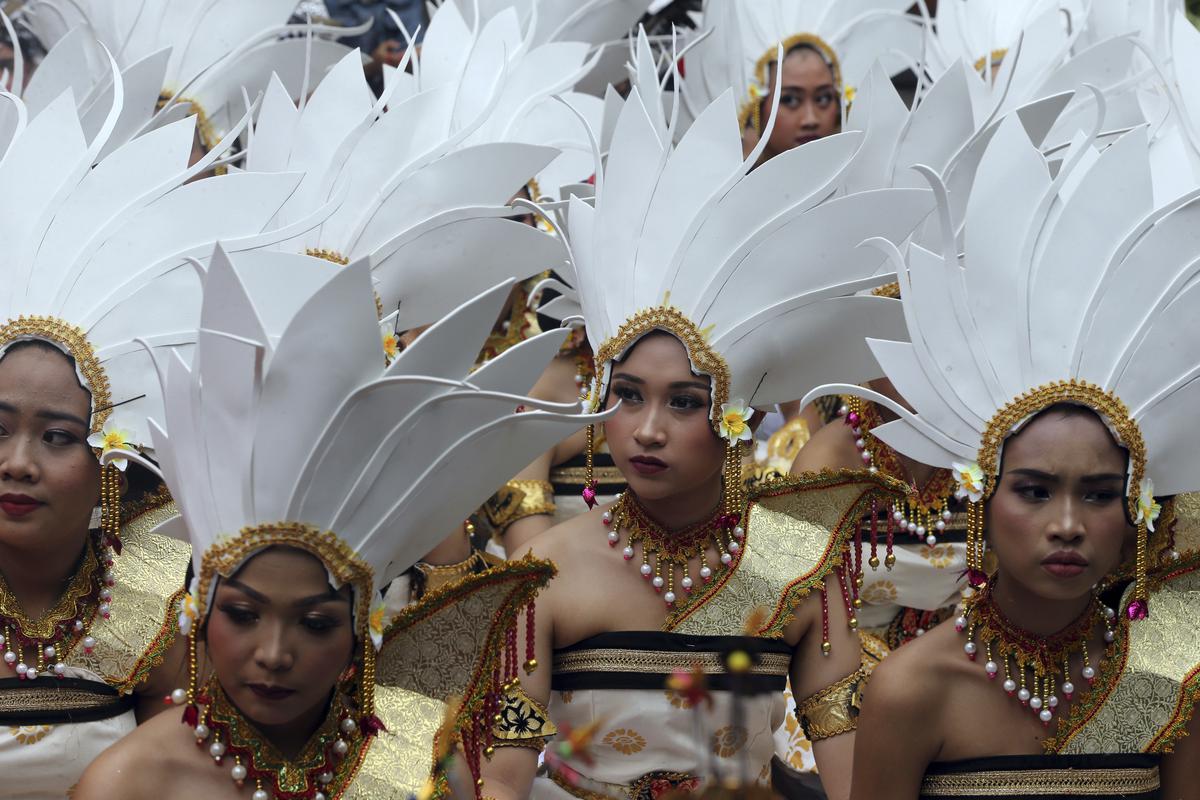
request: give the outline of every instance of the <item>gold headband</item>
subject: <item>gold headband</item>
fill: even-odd
[[[1145,444],[1140,430],[1122,401],[1110,393],[1090,383],[1073,379],[1049,383],[1019,395],[998,411],[991,419],[983,435],[978,456],[979,466],[988,479],[985,489],[985,498],[993,494],[999,475],[999,454],[1005,440],[1026,419],[1056,404],[1067,403],[1086,407],[1101,415],[1122,446],[1129,451],[1131,480],[1128,501],[1131,515],[1137,515],[1136,492],[1145,474],[1146,460]]]
[[[596,364],[599,370],[603,370],[646,334],[658,329],[671,334],[683,344],[695,369],[711,378],[713,382],[710,417],[714,430],[718,430],[721,413],[721,406],[729,401],[730,376],[727,362],[708,345],[706,332],[700,329],[678,309],[664,305],[642,310],[632,316],[620,326],[616,334],[602,343],[596,354]],[[591,399],[591,410],[595,412],[599,410],[602,399],[598,390]]]
[[[91,433],[100,432],[112,409],[112,402],[108,378],[82,330],[58,318],[42,316],[22,316],[0,327],[0,348],[6,348],[14,342],[33,340],[47,341],[66,351],[75,361],[77,369],[91,395],[92,414],[90,428]]]
[[[778,46],[769,49],[757,60],[754,71],[754,82],[749,89],[749,98],[743,105],[739,116],[743,130],[751,124],[756,131],[762,131],[761,102],[765,96],[769,85],[769,66],[774,64],[778,53]],[[826,62],[831,71],[836,89],[840,92],[842,88],[842,79],[840,63],[834,50],[823,38],[811,33],[799,33],[784,39],[781,43],[785,57],[798,46],[806,45],[818,51]]]

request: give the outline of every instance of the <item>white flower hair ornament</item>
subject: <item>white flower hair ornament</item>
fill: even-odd
[[[750,441],[753,437],[750,422],[754,412],[741,398],[720,405],[721,413],[718,431],[721,436],[731,443]]]

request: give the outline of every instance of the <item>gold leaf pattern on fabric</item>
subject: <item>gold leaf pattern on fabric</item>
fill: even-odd
[[[646,745],[646,739],[634,729],[618,728],[607,732],[602,740],[604,744],[625,755],[633,755],[644,749]]]
[[[798,606],[812,589],[820,587],[826,575],[838,564],[862,517],[870,511],[873,501],[884,507],[904,497],[904,485],[888,478],[862,470],[822,471],[763,485],[752,495],[748,509],[742,550],[729,569],[667,617],[663,630],[702,635],[744,635],[745,618],[751,609],[765,606],[772,611],[756,636],[781,639]]]
[[[416,795],[428,782],[433,766],[434,740],[445,714],[443,702],[404,689],[380,686],[375,691],[375,711],[387,728],[374,738],[361,765],[352,782],[341,796],[342,800],[385,800]]]
[[[50,733],[52,726],[48,725],[31,725],[29,726],[13,726],[9,727],[9,735],[18,742],[23,745],[32,745],[38,743]]]
[[[919,551],[920,557],[926,560],[936,569],[944,569],[954,564],[957,559],[954,549],[952,545],[943,545],[939,544],[932,547],[925,545],[921,545]]]
[[[122,528],[122,553],[115,558],[112,570],[115,579],[111,602],[112,614],[110,619],[96,619],[89,632],[97,641],[92,653],[85,653],[82,645],[76,645],[67,661],[103,676],[108,683],[122,693],[131,692],[160,664],[177,636],[177,604],[185,590],[184,583],[192,549],[188,543],[162,536]]]
[[[727,758],[731,757],[739,753],[746,744],[749,738],[748,730],[741,726],[727,725],[714,732],[711,737],[710,748],[714,754]]]
[[[878,580],[867,584],[861,592],[860,597],[866,603],[880,605],[895,603],[899,595],[895,584],[889,580]]]
[[[1170,579],[1150,595],[1150,617],[1131,623],[1123,617],[1118,633],[1118,651],[1102,671],[1097,687],[1102,693],[1097,700],[1063,722],[1059,738],[1051,745],[1059,752],[1073,754],[1126,752],[1169,752],[1191,718],[1200,688],[1200,570],[1193,569]]]
[[[617,690],[611,689],[577,689],[571,704],[563,704],[557,691],[551,694],[550,715],[559,727],[577,730],[599,723],[598,735],[590,750],[591,759],[569,758],[566,765],[583,775],[583,785],[594,792],[602,792],[609,797],[628,798],[636,796],[648,776],[660,777],[665,773],[694,776],[711,774],[714,765],[723,775],[738,775],[744,764],[751,778],[769,766],[775,753],[774,731],[785,723],[785,707],[781,692],[741,697],[742,718],[737,722],[749,737],[733,757],[724,757],[697,743],[696,720],[700,715],[706,743],[714,732],[731,723],[734,694],[717,688],[711,691],[713,707],[685,708],[675,705],[662,689]],[[562,796],[547,778],[538,778],[532,797]],[[629,751],[640,745],[636,752],[626,753],[603,741],[608,734]],[[627,733],[636,733],[644,743]]]

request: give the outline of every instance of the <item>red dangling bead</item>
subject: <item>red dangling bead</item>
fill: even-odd
[[[199,708],[194,702],[186,706],[183,713],[182,722],[189,727],[195,729],[199,723]]]
[[[360,726],[365,735],[376,735],[387,730],[386,726],[378,716],[372,714],[363,717],[360,723]]]
[[[584,487],[581,493],[582,497],[590,510],[597,505],[595,483],[593,480],[593,484]]]

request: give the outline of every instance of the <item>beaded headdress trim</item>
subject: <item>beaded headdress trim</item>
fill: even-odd
[[[610,382],[613,362],[625,354],[636,342],[649,333],[660,330],[673,335],[684,345],[694,370],[711,378],[713,384],[711,394],[710,419],[715,431],[719,428],[721,406],[729,401],[730,375],[726,360],[709,346],[706,333],[676,308],[663,305],[639,311],[623,323],[614,335],[603,342],[596,352],[599,385],[591,395],[591,412],[599,411]]]

